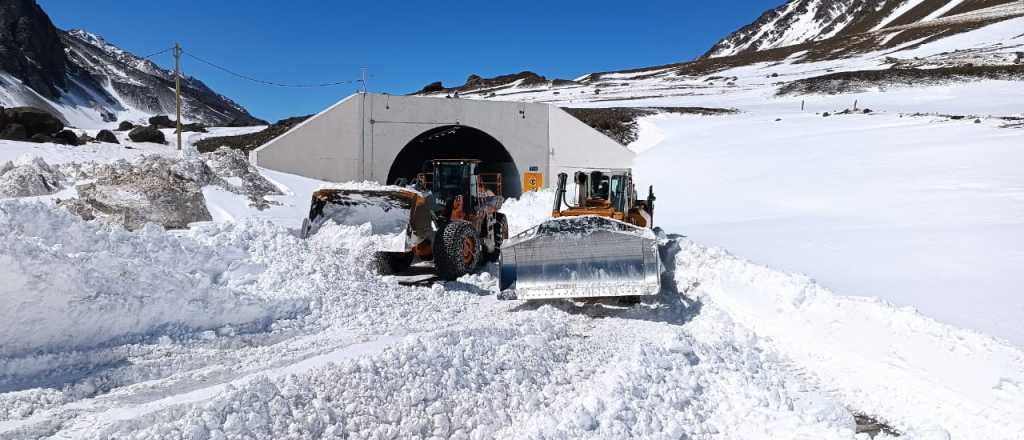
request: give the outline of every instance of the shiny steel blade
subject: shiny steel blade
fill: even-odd
[[[503,298],[530,299],[579,298],[656,295],[660,288],[660,265],[656,238],[651,231],[611,219],[600,217],[582,216],[561,218],[549,220],[534,228],[509,239],[502,247],[500,266],[500,286]]]

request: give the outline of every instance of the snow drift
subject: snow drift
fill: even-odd
[[[998,339],[980,333],[943,324],[922,315],[910,308],[899,308],[876,298],[839,296],[804,275],[781,272],[743,260],[718,249],[701,246],[688,240],[680,240],[681,249],[676,258],[676,279],[689,295],[721,307],[734,319],[768,340],[797,367],[813,375],[822,386],[848,405],[922,432],[929,430],[949,431],[953,438],[1019,438],[1024,428],[1024,351]]]
[[[118,227],[85,222],[66,212],[38,203],[2,202],[0,206],[0,320],[0,358],[42,351],[92,346],[130,335],[144,335],[158,328],[206,329],[230,325],[258,323],[263,320],[293,315],[304,309],[305,304],[297,299],[265,296],[246,288],[265,267],[250,260],[245,247],[246,241],[284,232],[268,225],[246,237],[230,226],[194,229],[182,235],[173,234],[153,225],[147,225],[138,233],[130,233]],[[217,233],[239,237],[235,243],[210,243],[201,236]]]

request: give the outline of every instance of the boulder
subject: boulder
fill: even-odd
[[[29,141],[39,143],[54,143],[55,141],[53,137],[40,133],[36,133],[29,138]]]
[[[114,133],[109,130],[104,129],[99,131],[95,139],[100,142],[119,144],[118,140]]]
[[[77,134],[70,130],[65,129],[53,135],[52,137],[55,143],[74,146],[80,145],[79,138]]]
[[[199,132],[204,133],[208,132],[206,128],[203,124],[199,123],[190,123],[182,125],[182,132]]]
[[[121,121],[118,126],[117,130],[120,131],[127,131],[131,130],[136,127],[135,126],[132,122],[128,121]]]
[[[47,135],[51,135],[60,131],[64,128],[63,122],[53,115],[43,110],[32,107],[16,107],[6,109],[5,114],[7,119],[20,124],[24,126],[29,136],[39,133]]]
[[[27,131],[24,126],[18,123],[8,123],[0,133],[0,139],[20,141],[24,141],[28,139]]]
[[[165,138],[163,133],[153,126],[141,126],[133,129],[129,132],[129,138],[135,142],[149,142],[165,144]]]
[[[166,115],[159,115],[148,118],[149,126],[152,126],[158,129],[163,128],[176,128],[176,122],[172,120]]]

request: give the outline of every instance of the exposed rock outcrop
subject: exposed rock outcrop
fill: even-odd
[[[0,81],[3,91],[1,105],[29,105],[43,108],[56,114],[66,123],[65,106],[71,107],[77,118],[84,117],[100,122],[114,122],[120,114],[129,113],[167,114],[174,109],[173,73],[152,62],[120,49],[94,34],[78,30],[65,31],[57,29],[35,0],[4,0],[0,5],[0,70],[11,75],[16,81]],[[252,116],[242,106],[215,92],[196,78],[184,77],[181,85],[187,119],[211,125],[234,123],[246,125],[261,125],[267,123]]]
[[[197,148],[200,152],[211,152],[216,150],[221,147],[227,147],[244,151],[252,150],[277,137],[289,130],[296,125],[311,117],[313,115],[308,115],[288,118],[280,120],[269,126],[265,129],[254,133],[233,136],[211,137],[201,140],[195,144]]]
[[[16,107],[4,109],[6,123],[17,123],[24,127],[28,137],[37,134],[52,135],[61,131],[64,127],[63,122],[58,118],[52,114],[42,109],[31,107]]]

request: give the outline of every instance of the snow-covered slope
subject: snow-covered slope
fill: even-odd
[[[990,7],[1020,3],[1019,0],[978,1],[966,0],[792,0],[764,13],[754,22],[736,31],[714,45],[705,56],[718,57],[778,48],[837,37],[845,37],[861,33],[898,27],[940,25],[942,18],[971,12]]]
[[[119,120],[143,121],[150,116],[160,114],[174,114],[173,74],[149,61],[116,47],[95,34],[79,30],[65,31],[56,29],[43,10],[31,0],[13,0],[0,5],[0,21],[13,32],[0,32],[0,51],[10,54],[0,65],[0,106],[31,106],[45,109],[61,117],[70,125],[82,128],[98,128]],[[258,125],[266,123],[253,117],[243,107],[212,90],[196,78],[185,77],[182,85],[184,120],[211,125]],[[20,59],[27,60],[22,63],[14,62]]]
[[[787,92],[785,85],[798,81],[822,80],[865,88],[882,88],[994,79],[1024,80],[1024,35],[1019,31],[1024,25],[1024,0],[1010,2],[964,2],[946,14],[926,21],[903,24],[901,20],[893,21],[883,29],[856,33],[731,56],[705,57],[687,62],[619,71],[596,72],[585,74],[571,81],[563,80],[521,81],[513,74],[480,81],[470,81],[459,87],[442,87],[439,82],[416,93],[427,96],[457,96],[461,98],[548,102],[571,106],[589,106],[596,102],[609,103],[627,98],[701,95],[721,97],[720,103],[707,103],[707,107],[726,107],[731,97],[754,89]],[[850,91],[849,87],[834,87],[825,93],[844,93]]]
[[[69,61],[83,68],[102,85],[103,89],[94,93],[111,95],[123,110],[115,115],[121,119],[132,119],[133,115],[173,114],[175,105],[173,89],[173,72],[161,68],[154,63],[118,48],[97,35],[81,30],[71,30],[63,34]],[[186,75],[182,81],[183,98],[183,113],[186,119],[211,125],[237,124],[242,125],[260,125],[266,122],[252,117],[244,108],[230,99],[215,92],[198,79]]]

